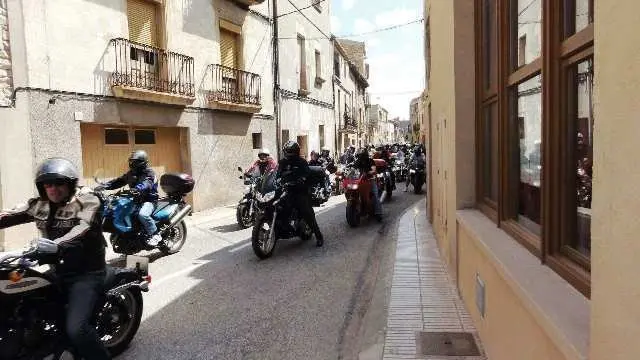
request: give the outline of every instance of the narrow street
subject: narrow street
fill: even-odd
[[[361,348],[375,339],[365,339],[385,325],[384,311],[374,309],[373,320],[364,320],[372,298],[386,299],[385,285],[376,287],[376,279],[391,271],[397,222],[403,211],[424,197],[400,191],[405,185],[400,185],[392,200],[384,205],[386,218],[383,224],[365,220],[359,228],[350,229],[345,221],[344,196],[334,197],[323,207],[316,209],[319,223],[325,235],[325,247],[315,248],[315,241],[302,242],[298,239],[279,241],[273,258],[259,261],[250,247],[251,229],[238,230],[233,209],[226,209],[199,222],[194,218],[189,220],[188,242],[178,255],[155,259],[149,269],[154,281],[145,297],[144,320],[130,348],[118,359],[354,359]],[[385,292],[375,296],[374,291]]]

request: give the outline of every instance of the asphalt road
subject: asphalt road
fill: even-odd
[[[180,253],[167,257],[151,256],[150,274],[154,277],[149,292],[144,294],[145,306],[142,324],[131,346],[119,359],[305,359],[355,359],[362,348],[372,345],[385,322],[384,304],[387,288],[384,282],[392,270],[397,222],[405,209],[421,199],[419,195],[397,191],[390,202],[384,204],[385,220],[382,224],[366,220],[357,228],[351,230],[346,223],[343,196],[333,198],[322,208],[316,209],[318,221],[325,236],[325,247],[316,248],[314,239],[305,243],[297,239],[279,241],[273,257],[262,261],[255,256],[249,243],[251,229],[238,230],[233,209],[224,210],[207,217],[189,219],[187,243]]]

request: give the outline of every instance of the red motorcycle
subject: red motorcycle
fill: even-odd
[[[371,191],[371,179],[375,178],[379,189],[384,188],[384,177],[377,173],[369,174],[353,167],[347,167],[344,171],[343,187],[347,201],[346,210],[346,215],[347,223],[352,227],[357,227],[360,223],[361,216],[374,216],[374,210],[373,195]],[[385,160],[374,159],[376,168],[384,166]],[[382,196],[382,191],[379,191],[378,197]]]

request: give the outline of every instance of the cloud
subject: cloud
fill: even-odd
[[[340,19],[337,17],[332,15],[331,18],[331,31],[334,35],[335,34],[339,33],[342,25]]]
[[[422,9],[419,8],[415,9],[408,10],[404,8],[397,8],[390,11],[380,13],[375,16],[375,24],[379,27],[386,27],[400,24],[404,24],[421,18],[423,17]]]
[[[355,6],[356,0],[342,0],[342,8],[345,10],[350,10]]]
[[[364,33],[373,31],[375,28],[373,24],[367,20],[359,18],[357,18],[354,22],[354,33]]]

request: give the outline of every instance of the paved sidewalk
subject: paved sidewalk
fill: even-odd
[[[485,360],[486,356],[464,356],[428,355],[435,348],[446,350],[457,345],[464,345],[465,341],[454,340],[448,346],[444,340],[440,346],[437,341],[427,344],[421,339],[424,333],[428,335],[438,332],[461,333],[470,333],[475,340],[477,347],[481,354],[484,353],[472,321],[449,276],[446,266],[442,261],[432,229],[426,218],[425,201],[421,201],[406,212],[400,220],[394,269],[389,306],[383,360],[410,359],[451,360]]]

